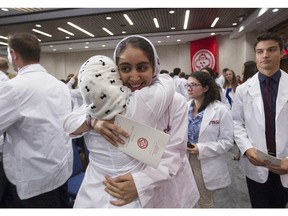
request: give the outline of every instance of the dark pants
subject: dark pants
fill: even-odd
[[[53,190],[39,195],[28,199],[21,200],[18,195],[16,190],[16,186],[8,182],[8,185],[6,193],[4,205],[3,207],[10,208],[67,208],[68,206],[68,200],[67,183]]]
[[[285,208],[287,204],[288,200],[288,188],[283,187],[281,183],[280,176],[274,173],[270,172],[269,173],[268,180],[264,183],[259,183],[252,180],[246,177],[247,184],[252,208]]]

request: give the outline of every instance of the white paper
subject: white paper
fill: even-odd
[[[268,161],[273,165],[280,166],[281,162],[281,159],[270,155],[258,149],[257,148],[257,153],[256,153],[258,158],[262,160],[264,160]]]
[[[130,156],[138,160],[155,168],[157,168],[159,164],[167,143],[170,136],[163,132],[151,127],[132,120],[118,114],[115,119],[115,124],[119,126],[129,134],[129,138],[121,137],[125,142],[125,144],[118,144],[118,149],[124,152]]]

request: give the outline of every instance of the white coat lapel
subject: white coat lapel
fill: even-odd
[[[287,86],[288,80],[288,75],[283,71],[281,71],[281,76],[278,89],[278,94],[276,102],[276,119],[277,119],[282,110],[284,106],[288,101],[288,90]]]
[[[214,110],[218,108],[216,108],[210,104],[210,105],[207,106],[204,112],[204,113],[200,129],[199,133],[199,137],[201,136],[203,132],[209,124],[211,120],[212,120],[216,113],[216,110]],[[215,103],[214,101],[213,103]]]
[[[247,91],[250,97],[253,98],[253,105],[255,105],[256,110],[260,115],[261,119],[264,119],[264,108],[263,103],[260,86],[258,77],[258,73],[257,72],[249,81],[248,85],[248,89]]]

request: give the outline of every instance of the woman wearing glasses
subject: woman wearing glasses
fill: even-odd
[[[213,78],[206,73],[200,72],[194,72],[189,77],[186,86],[190,100],[188,104],[189,109],[188,114],[188,119],[189,123],[188,128],[188,140],[189,142],[187,150],[189,154],[189,159],[192,170],[194,174],[198,189],[200,193],[200,197],[199,204],[201,208],[210,208],[214,206],[213,199],[213,190],[225,187],[231,183],[231,179],[228,171],[228,167],[225,160],[225,154],[233,145],[233,123],[230,111],[224,104],[217,100],[218,88]]]

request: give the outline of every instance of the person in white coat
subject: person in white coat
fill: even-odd
[[[160,67],[160,62],[154,46],[147,38],[138,35],[134,35],[125,38],[118,43],[114,53],[114,60],[118,67],[122,83],[131,90],[132,94],[128,99],[125,116],[170,134],[169,140],[157,170],[119,151],[116,146],[124,142],[117,134],[127,136],[126,132],[109,121],[96,120],[92,118],[90,123],[89,116],[86,122],[86,116],[80,109],[74,112],[66,119],[64,127],[67,132],[75,134],[90,130],[83,136],[89,149],[89,158],[90,162],[86,170],[86,174],[75,201],[74,207],[86,207],[109,208],[117,207],[132,208],[193,208],[199,198],[199,193],[189,163],[186,151],[188,121],[186,99],[176,92],[173,79],[167,75],[159,75]],[[91,130],[91,125],[95,130]]]
[[[286,170],[284,164],[288,155],[288,114],[288,90],[287,86],[288,80],[288,75],[280,69],[280,60],[283,55],[283,41],[279,35],[270,33],[265,33],[258,36],[255,44],[256,60],[258,71],[255,75],[237,88],[235,99],[232,109],[232,113],[234,125],[234,133],[235,141],[241,152],[240,163],[245,174],[252,208],[285,208],[288,200],[288,175]],[[271,166],[266,162],[257,157],[257,149],[268,153],[269,155],[283,159],[281,166]],[[271,106],[268,110],[265,106],[267,95],[264,96],[264,91],[266,87],[265,81],[271,79],[270,89],[267,91],[272,93],[272,98],[267,104]],[[272,120],[269,124],[269,112]]]
[[[63,128],[64,117],[71,112],[71,100],[69,91],[66,85],[48,73],[39,63],[40,59],[41,47],[36,36],[28,33],[17,33],[12,35],[8,39],[8,58],[13,67],[18,73],[16,77],[0,85],[0,134],[6,131],[3,147],[3,161],[5,173],[9,182],[5,199],[6,207],[37,208],[68,207],[67,179],[71,176],[73,160],[72,152],[71,139],[65,132]]]
[[[214,206],[213,197],[213,191],[217,189],[227,187],[231,182],[231,180],[226,160],[225,155],[233,145],[233,124],[231,112],[228,107],[221,102],[217,100],[218,87],[213,78],[208,74],[199,71],[191,74],[188,79],[188,82],[186,86],[189,97],[193,100],[188,101],[189,112],[188,113],[189,124],[188,133],[188,145],[187,150],[189,154],[189,159],[196,181],[200,194],[199,204],[201,208],[210,208]]]

